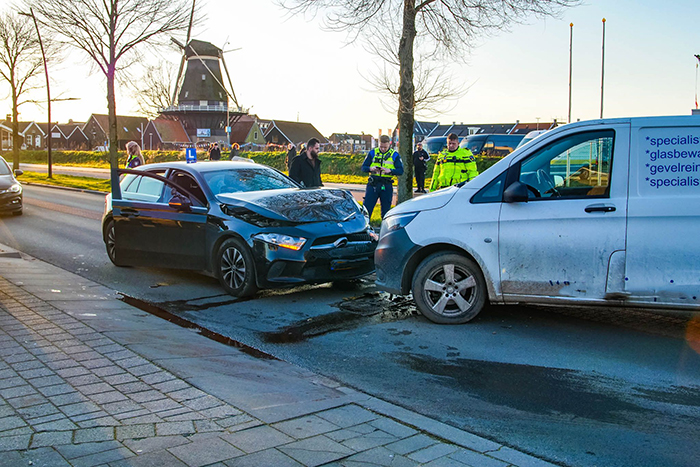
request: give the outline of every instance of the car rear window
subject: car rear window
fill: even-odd
[[[299,188],[295,183],[284,175],[274,170],[256,167],[257,168],[243,168],[229,169],[207,172],[203,172],[202,174],[212,192],[216,195],[223,193],[229,193],[259,191],[272,190],[288,188]]]

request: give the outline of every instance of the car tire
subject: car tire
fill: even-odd
[[[223,288],[230,294],[239,298],[251,296],[257,291],[257,287],[255,275],[255,268],[252,253],[246,244],[241,240],[232,238],[227,240],[222,243],[217,253],[216,260],[216,275]]]
[[[20,210],[12,212],[12,215],[15,216],[19,216],[23,215],[23,210],[20,209]]]
[[[487,297],[487,289],[481,270],[475,262],[459,254],[446,252],[432,254],[421,262],[414,274],[412,285],[413,298],[419,310],[427,319],[440,324],[460,324],[465,323],[475,318],[484,307]]]
[[[105,228],[104,236],[104,240],[107,254],[111,262],[116,266],[121,267],[126,265],[116,260],[115,255],[116,244],[115,225],[115,220],[110,220],[107,224]]]

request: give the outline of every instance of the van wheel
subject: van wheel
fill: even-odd
[[[216,268],[217,276],[222,286],[229,294],[240,298],[249,296],[254,294],[257,290],[253,257],[248,247],[240,240],[231,238],[223,242],[218,251],[216,259]]]
[[[442,252],[428,256],[418,267],[414,275],[412,286],[414,300],[420,312],[431,321],[441,324],[459,324],[468,322],[478,315],[486,301],[487,292],[485,281],[477,264],[463,256],[455,253]]]

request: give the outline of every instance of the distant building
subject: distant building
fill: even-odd
[[[166,118],[161,116],[149,122],[144,131],[143,150],[174,150],[192,146],[192,141],[179,120],[171,118]]]
[[[130,116],[117,116],[117,128],[118,150],[124,150],[126,143],[130,141],[136,141],[143,147],[142,133],[148,124],[148,119],[144,117]],[[92,114],[85,124],[81,129],[89,141],[91,150],[97,147],[109,148],[109,130],[108,115],[98,114]]]
[[[329,145],[329,141],[310,123],[298,122],[293,122],[278,120],[271,120],[267,130],[264,136],[268,146],[275,148],[283,149],[287,144],[292,143],[296,145],[300,143],[306,143],[309,139],[314,138],[319,140],[323,149]]]
[[[333,149],[343,153],[356,153],[365,152],[373,148],[373,142],[374,138],[370,135],[361,134],[333,133],[328,139],[333,146]]]
[[[22,140],[21,149],[37,150],[45,148],[45,142],[46,132],[42,129],[40,125],[32,121],[26,122],[18,121],[19,131],[19,135]],[[10,117],[8,114],[8,118],[0,124],[4,129],[1,131],[2,135],[2,150],[8,150],[12,148],[12,122]]]
[[[81,128],[86,124],[71,121],[69,123],[63,124],[54,124],[51,128],[51,142],[52,148],[70,150],[87,150],[91,149],[89,140]]]
[[[232,144],[237,143],[241,148],[248,149],[248,148],[253,149],[264,147],[266,143],[264,132],[255,116],[247,115],[241,115],[231,126],[231,130],[229,143]]]

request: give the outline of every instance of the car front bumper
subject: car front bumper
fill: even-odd
[[[420,246],[414,243],[408,235],[405,229],[400,229],[389,233],[380,238],[375,254],[375,261],[377,278],[376,283],[377,287],[388,292],[401,295],[406,294],[410,291],[410,281],[404,281],[405,270],[408,263]]]
[[[21,211],[23,206],[21,193],[5,193],[0,195],[0,213],[15,212]]]

